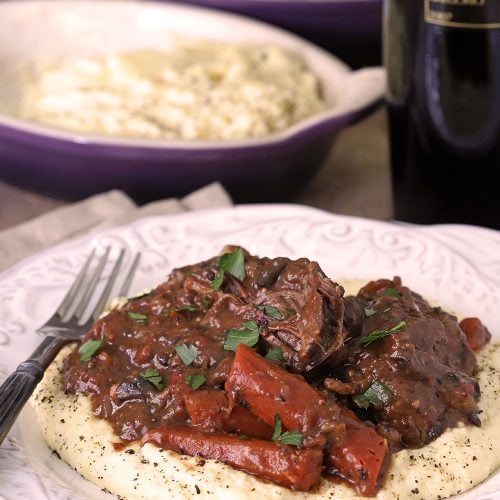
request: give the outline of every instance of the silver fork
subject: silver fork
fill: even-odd
[[[112,269],[96,304],[90,313],[84,316],[91,303],[109,257],[110,251],[109,246],[97,261],[95,268],[91,271],[91,265],[96,253],[95,248],[90,254],[58,309],[50,319],[41,327],[37,331],[46,336],[28,359],[21,363],[13,373],[9,375],[0,388],[0,444],[1,444],[23,407],[42,378],[45,370],[63,346],[72,341],[80,339],[85,334],[100,315],[110,297],[126,252],[122,249]],[[140,257],[138,252],[132,263],[117,295],[126,296],[138,265]]]

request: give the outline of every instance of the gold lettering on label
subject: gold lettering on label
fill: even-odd
[[[429,0],[430,5],[435,4],[456,6],[461,7],[459,6],[478,7],[484,7],[486,4],[486,0]]]
[[[428,19],[431,20],[444,22],[448,22],[452,21],[453,17],[453,13],[449,12],[445,12],[432,10],[429,10],[428,15]]]

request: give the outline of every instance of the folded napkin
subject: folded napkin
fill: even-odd
[[[0,272],[17,262],[39,251],[67,240],[107,227],[126,224],[141,217],[152,215],[172,214],[206,208],[232,205],[232,200],[222,186],[218,183],[213,183],[194,192],[181,199],[174,198],[156,201],[138,207],[134,201],[123,192],[115,190],[96,195],[82,201],[61,207],[19,225],[0,231]]]

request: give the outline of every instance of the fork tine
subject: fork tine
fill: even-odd
[[[130,287],[141,258],[141,254],[139,251],[135,256],[135,257],[133,262],[118,294],[120,296],[127,296]]]
[[[98,283],[103,270],[109,255],[110,251],[110,247],[107,247],[104,253],[101,257],[95,270],[86,288],[76,309],[74,314],[76,318],[80,320],[91,299],[95,289]]]
[[[119,256],[114,265],[107,282],[105,287],[91,315],[92,320],[97,320],[105,306],[111,294],[112,288],[115,282],[119,272],[123,259],[125,251],[122,247]]]
[[[88,257],[86,261],[82,267],[69,290],[59,306],[56,312],[62,320],[66,315],[69,308],[73,302],[77,294],[80,289],[82,282],[94,257],[95,253],[95,247]]]

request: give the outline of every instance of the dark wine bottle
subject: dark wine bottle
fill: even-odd
[[[419,223],[465,223],[500,228],[500,0],[384,0],[384,61],[388,78],[387,102],[388,106],[395,219]]]

